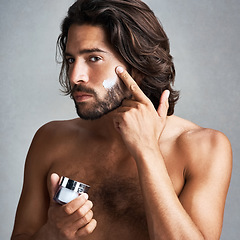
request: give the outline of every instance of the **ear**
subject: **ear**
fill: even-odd
[[[134,80],[135,80],[138,85],[140,85],[142,81],[143,77],[144,79],[144,74],[143,74],[136,69],[134,67],[131,71],[131,75]]]

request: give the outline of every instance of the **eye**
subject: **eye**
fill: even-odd
[[[75,63],[73,62],[75,61],[74,58],[66,58],[66,62],[69,64]]]
[[[91,56],[89,59],[89,61],[94,62],[96,62],[102,60],[102,58],[98,56]]]

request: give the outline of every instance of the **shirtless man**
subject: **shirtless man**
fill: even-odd
[[[27,155],[23,188],[16,216],[15,224],[12,236],[13,240],[45,239],[58,240],[111,240],[122,239],[126,240],[187,239],[195,240],[202,239],[219,239],[221,234],[225,201],[230,180],[232,164],[231,147],[225,135],[217,131],[200,127],[193,123],[173,115],[174,105],[178,98],[178,93],[171,88],[174,78],[174,68],[169,51],[168,39],[154,15],[145,4],[137,0],[80,0],[73,5],[63,23],[59,42],[63,57],[61,76],[61,83],[74,100],[79,118],[67,121],[57,121],[46,124],[37,131]],[[90,185],[89,198],[87,194],[83,194],[67,204],[61,205],[52,200],[61,175]]]

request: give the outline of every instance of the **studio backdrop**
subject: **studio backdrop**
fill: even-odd
[[[0,109],[1,113],[0,126],[0,190],[1,194],[0,205],[0,214],[2,221],[0,225],[0,239],[9,239],[13,227],[15,213],[22,187],[25,158],[33,136],[39,127],[50,121],[76,118],[75,109],[71,100],[61,94],[58,78],[60,67],[55,61],[55,53],[56,41],[60,31],[60,24],[73,0],[43,0],[39,1],[25,0],[1,0],[0,19],[0,56],[1,60],[0,69]],[[181,91],[181,97],[177,105],[175,114],[203,126],[219,130],[225,133],[231,141],[233,149],[233,170],[232,179],[226,205],[222,236],[221,240],[234,240],[239,239],[240,233],[240,149],[239,144],[240,130],[239,126],[240,114],[240,99],[239,95],[240,87],[240,48],[239,44],[240,34],[240,0],[203,0],[199,1],[189,0],[147,0],[146,3],[150,5],[161,22],[170,39],[171,49],[176,68],[176,79],[175,88]]]

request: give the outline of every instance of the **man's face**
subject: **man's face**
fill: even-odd
[[[122,81],[118,77],[115,72],[116,66],[120,65],[126,68],[126,66],[120,56],[116,53],[107,40],[106,32],[100,26],[80,25],[73,24],[69,29],[65,55],[66,60],[68,64],[68,76],[70,81],[72,93],[78,115],[83,119],[97,119],[120,106],[123,99],[129,97],[130,95]]]

